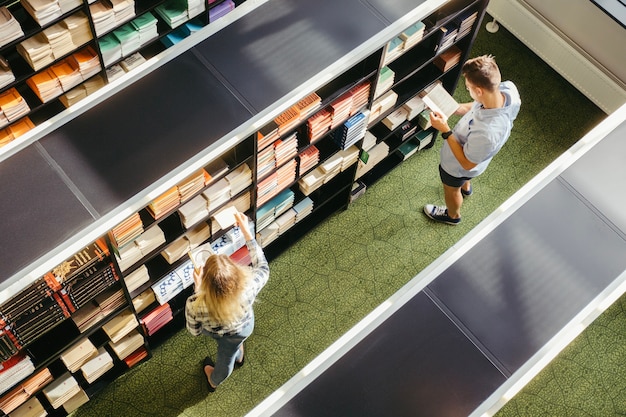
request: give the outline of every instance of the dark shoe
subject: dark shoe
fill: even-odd
[[[242,357],[240,361],[238,361],[236,360],[234,364],[235,368],[239,368],[243,366],[245,361],[245,354],[243,344],[241,346]]]
[[[424,211],[426,215],[430,218],[435,221],[452,225],[456,225],[460,223],[461,218],[451,218],[448,214],[447,208],[444,206],[439,206],[428,204],[424,206]]]
[[[473,193],[473,188],[470,184],[470,188],[467,191],[462,188],[461,189],[461,194],[465,197],[471,196]]]
[[[203,369],[207,366],[215,367],[215,364],[210,357],[207,356],[204,360],[202,364],[203,368],[202,368],[205,379],[207,382],[207,387],[209,392],[214,392],[216,389],[216,387],[213,387],[206,376],[206,374]]]

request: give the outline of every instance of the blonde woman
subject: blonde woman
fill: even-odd
[[[244,362],[244,352],[243,343],[252,333],[254,326],[253,304],[257,295],[269,279],[269,265],[262,250],[250,232],[247,216],[236,212],[235,217],[244,237],[251,257],[252,267],[244,267],[234,262],[226,255],[211,255],[200,270],[194,273],[195,293],[188,298],[186,304],[186,326],[189,332],[195,336],[202,334],[211,336],[217,343],[217,357],[214,363],[210,357],[206,357],[203,365],[210,393],[231,374],[235,366],[241,366]]]

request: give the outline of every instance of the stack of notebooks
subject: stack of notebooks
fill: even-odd
[[[6,128],[0,130],[0,147],[4,146],[12,141],[16,138],[22,135],[34,127],[34,125],[28,117],[24,117],[19,121],[13,124]]]
[[[297,154],[298,146],[297,135],[295,131],[293,134],[286,138],[277,140],[274,145],[275,151],[276,166],[280,166],[291,159],[293,159]]]
[[[195,224],[199,221],[205,218],[209,215],[209,211],[208,202],[204,195],[198,195],[180,207],[178,210],[183,225],[187,228]]]
[[[275,148],[274,144],[273,146],[268,146],[258,152],[257,157],[257,178],[261,178],[265,177],[268,173],[272,172],[276,167]]]
[[[353,164],[357,162],[359,157],[359,153],[360,153],[359,149],[356,145],[352,145],[352,146],[346,149],[339,151],[337,154],[342,158],[341,163],[340,171],[344,171]]]
[[[0,398],[0,409],[6,414],[13,412],[18,407],[27,401],[32,396],[35,394],[43,387],[53,380],[53,377],[48,368],[44,368],[24,381]]]
[[[155,8],[155,12],[167,23],[170,28],[175,28],[179,26],[188,20],[187,3],[185,0],[167,0],[165,3],[161,4]]]
[[[111,229],[109,236],[112,242],[115,247],[121,247],[132,241],[143,233],[144,229],[142,220],[138,212],[136,212]]]
[[[442,72],[446,72],[460,62],[461,56],[461,50],[457,46],[453,45],[447,49],[443,52],[436,56],[433,62]]]
[[[300,121],[300,115],[298,109],[292,106],[288,109],[276,117],[274,121],[278,126],[278,135],[281,136],[287,133],[295,128]]]
[[[62,57],[75,49],[76,47],[73,42],[71,34],[67,26],[61,23],[57,23],[43,30],[42,32],[47,42],[49,43],[54,59],[58,59]]]
[[[307,196],[324,184],[325,173],[319,166],[313,170],[299,179],[298,184],[300,189],[305,196]]]
[[[390,41],[387,45],[387,47],[385,51],[384,64],[387,65],[401,55],[404,51],[404,41],[401,36],[397,36]]]
[[[296,213],[296,223],[300,221],[312,212],[313,208],[313,200],[309,197],[305,197],[299,202],[293,206],[293,209]]]
[[[300,120],[304,120],[311,114],[319,108],[321,104],[321,97],[317,93],[313,92],[304,98],[299,101],[294,105],[294,109],[298,112]]]
[[[24,33],[19,23],[11,13],[5,6],[1,6],[0,9],[0,47],[4,46],[14,40],[24,36]]]
[[[21,42],[17,46],[17,51],[35,71],[42,69],[54,61],[54,57],[51,46],[43,32],[40,32],[35,35]]]
[[[332,114],[331,129],[333,129],[338,126],[342,123],[349,118],[352,108],[352,94],[346,93],[334,101],[330,105],[330,109]]]
[[[180,203],[179,193],[176,186],[171,188],[161,195],[153,200],[147,207],[147,210],[152,214],[155,219],[158,219],[162,217],[166,214],[175,209]]]
[[[404,51],[410,48],[421,41],[424,35],[425,29],[425,24],[422,22],[417,22],[402,32],[399,36],[404,42]]]
[[[146,309],[147,307],[156,302],[156,299],[154,293],[150,287],[134,298],[133,298],[132,302],[136,312],[139,313]]]
[[[25,378],[34,372],[35,368],[31,358],[20,352],[2,362],[0,374],[0,394],[2,394],[17,383]]]
[[[15,81],[15,77],[11,69],[7,67],[8,68],[4,68],[0,67],[0,88],[2,88],[10,84]]]
[[[177,185],[181,202],[185,202],[187,201],[201,190],[207,184],[211,181],[211,177],[204,169],[200,169]]]
[[[146,266],[143,264],[138,268],[123,278],[130,294],[146,283],[150,280],[150,276]]]
[[[416,95],[403,104],[403,108],[407,111],[407,119],[412,120],[420,114],[425,108],[425,104],[421,98],[417,95]]]
[[[44,417],[48,415],[47,411],[46,411],[41,403],[37,397],[33,397],[24,403],[10,414],[11,417]]]
[[[96,74],[101,70],[99,57],[95,50],[90,46],[86,47],[76,52],[72,56],[78,64],[80,72],[84,80],[86,80]],[[91,87],[87,87],[87,94],[91,94],[95,90],[89,91]]]
[[[320,158],[319,154],[319,150],[313,145],[307,148],[299,154],[299,162],[300,160],[299,170],[300,176],[307,172],[318,164]]]
[[[221,158],[217,158],[205,167],[205,171],[209,174],[210,180],[207,185],[215,179],[218,178],[227,173],[230,167],[229,167],[228,163]]]
[[[332,117],[332,113],[326,109],[322,109],[314,115],[310,117],[307,121],[307,131],[310,144],[313,143],[323,136],[331,129]]]
[[[120,66],[124,72],[129,72],[145,62],[146,60],[139,52],[135,52],[124,59],[120,62]]]
[[[478,11],[466,11],[455,18],[455,22],[458,26],[458,34],[456,35],[456,39],[459,39],[464,36],[468,34],[471,30],[474,23],[478,16]]]
[[[166,242],[164,233],[157,225],[153,225],[130,243],[122,247],[119,247],[116,254],[116,259],[121,270],[124,271],[136,263],[145,256]]]
[[[170,304],[166,303],[159,306],[144,316],[141,320],[142,324],[148,335],[152,335],[173,319],[173,316]]]
[[[133,366],[141,361],[145,358],[148,357],[148,353],[146,348],[144,347],[146,346],[142,346],[136,350],[129,355],[125,358],[124,357],[124,361],[128,367],[129,368],[133,367]]]
[[[122,58],[122,48],[121,44],[119,40],[113,33],[110,33],[98,39],[98,43],[102,56],[103,61],[105,66],[107,66]]]
[[[408,115],[408,111],[403,107],[399,107],[383,119],[382,122],[389,130],[394,130],[404,123],[407,119]]]
[[[136,50],[140,48],[141,44],[139,31],[130,23],[127,23],[114,30],[112,33],[119,43],[122,57],[128,56]]]
[[[231,190],[230,185],[226,178],[222,178],[206,189],[201,195],[207,200],[209,212],[216,209],[224,203],[230,200]]]
[[[374,94],[374,98],[377,98],[383,93],[390,89],[393,85],[395,78],[395,72],[386,66],[381,69],[380,73]]]
[[[112,358],[108,352],[104,347],[99,347],[97,351],[96,355],[88,361],[82,365],[80,369],[86,381],[91,384],[113,367],[113,362]]]
[[[64,15],[58,0],[23,0],[21,3],[26,10],[41,27]]]
[[[278,224],[274,221],[266,227],[262,230],[261,230],[256,234],[256,238],[258,242],[261,247],[265,247],[271,243],[279,236],[278,229]]]
[[[117,342],[109,342],[109,345],[120,360],[125,358],[138,349],[144,346],[144,339],[140,332],[136,329],[134,329]]]
[[[267,204],[259,208],[256,215],[256,220],[257,230],[261,231],[275,220],[275,208],[272,204],[270,200]]]
[[[370,114],[370,121],[374,122],[388,111],[393,108],[397,101],[398,95],[393,90],[389,90],[373,102],[371,107]]]
[[[63,407],[65,412],[69,414],[76,410],[82,405],[88,402],[89,398],[85,391],[81,388],[79,391],[63,403]]]
[[[186,288],[193,284],[193,265],[190,260],[189,260],[170,272],[157,282],[151,287],[155,295],[156,299],[161,305],[166,303]]]
[[[251,205],[251,192],[249,191],[242,194],[241,194],[233,200],[232,199],[232,204],[239,212],[244,213],[248,211],[250,209]]]
[[[96,348],[88,338],[84,338],[62,353],[60,356],[61,361],[65,364],[66,368],[72,373],[76,372],[88,361],[96,356],[98,352]]]
[[[438,31],[440,38],[438,44],[437,51],[439,52],[443,51],[453,44],[455,40],[458,33],[458,26],[454,22],[450,22],[439,28]]]
[[[229,173],[224,177],[230,186],[230,195],[232,198],[252,184],[252,173],[248,165],[245,163],[240,166]]]
[[[389,147],[383,140],[368,151],[369,158],[368,156],[367,162],[363,162],[363,160],[359,160],[357,169],[356,178],[359,178],[366,173],[386,157],[389,153]]]
[[[336,144],[342,149],[347,149],[364,137],[367,128],[368,112],[360,112],[349,118],[346,122],[333,132],[333,138]]]
[[[261,206],[276,194],[277,189],[278,185],[277,172],[273,172],[265,178],[257,183],[257,206]]]
[[[214,7],[209,10],[209,22],[213,22],[220,18],[224,16],[235,8],[235,3],[231,0],[227,0]]]
[[[74,45],[79,46],[84,45],[92,39],[92,35],[91,30],[89,25],[89,21],[87,17],[83,11],[79,11],[63,20],[63,23],[70,33],[71,38]]]
[[[349,93],[351,96],[352,102],[352,106],[350,112],[350,116],[354,115],[364,107],[369,101],[370,85],[370,81],[363,81],[350,89]]]
[[[275,216],[279,216],[284,213],[292,207],[294,203],[295,199],[295,194],[292,190],[288,189],[283,191],[273,198],[268,204],[271,204],[274,208]]]
[[[135,316],[130,309],[126,309],[103,325],[102,329],[107,335],[112,342],[116,343],[137,327],[139,324]]]
[[[292,209],[290,209],[278,217],[275,222],[278,227],[278,232],[279,236],[283,234],[293,226],[296,222],[296,212]]]
[[[187,12],[189,19],[190,19],[199,15],[203,12],[205,11],[205,1],[203,0],[187,0]]]
[[[277,170],[277,189],[275,194],[289,186],[295,179],[297,172],[297,162],[294,158],[290,161]]]
[[[14,87],[0,94],[0,126],[4,126],[19,119],[29,113],[30,109],[27,103]]]
[[[207,223],[203,222],[175,240],[164,249],[161,254],[166,261],[170,264],[172,264],[187,254],[192,249],[198,246],[208,239],[211,234],[211,230]]]
[[[79,392],[81,388],[75,378],[69,373],[67,372],[58,377],[43,389],[43,393],[49,401],[53,408],[57,409],[73,396]]]
[[[278,125],[275,121],[271,121],[257,132],[257,149],[261,150],[269,145],[279,138],[278,129]]]
[[[151,41],[158,37],[157,20],[150,12],[148,12],[132,20],[131,23],[133,26],[139,33],[140,42],[141,46],[144,46]]]
[[[78,64],[74,58],[71,56],[51,66],[53,72],[59,81],[61,87],[64,92],[70,91],[74,87],[81,83],[83,80]]]
[[[215,232],[221,230],[225,230],[234,225],[235,225],[236,221],[235,214],[237,213],[237,209],[232,205],[228,205],[230,206],[223,207],[212,216],[212,222],[211,229]]]
[[[328,158],[319,165],[320,170],[324,173],[323,183],[326,183],[336,176],[341,171],[342,167],[342,161],[343,159],[339,151]]]
[[[125,303],[125,297],[121,289],[115,289],[111,288],[101,293],[82,308],[74,313],[71,317],[81,333],[82,333],[89,329]]]
[[[135,16],[135,4],[134,0],[108,0],[112,6],[113,11],[115,20],[117,26],[129,20]]]
[[[90,4],[89,7],[95,30],[97,36],[100,36],[116,27],[117,23],[112,4],[105,0],[99,0]]]
[[[27,84],[39,98],[44,103],[49,101],[63,93],[63,89],[59,80],[52,68],[48,68],[27,79]]]

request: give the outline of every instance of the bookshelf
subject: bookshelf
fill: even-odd
[[[235,207],[252,219],[259,240],[269,258],[275,257],[330,215],[349,206],[355,181],[371,184],[407,157],[406,148],[423,149],[432,143],[435,133],[419,128],[416,113],[391,130],[384,119],[405,106],[426,87],[438,81],[451,92],[460,77],[460,64],[440,69],[437,56],[453,47],[460,51],[459,62],[466,59],[488,1],[479,0],[368,1],[311,3],[302,1],[291,7],[279,0],[257,3],[249,12],[195,43],[185,41],[156,53],[154,60],[164,61],[104,99],[100,99],[38,136],[33,142],[0,161],[2,192],[14,198],[0,200],[0,213],[14,221],[4,225],[0,246],[8,257],[0,266],[0,312],[21,292],[93,243],[105,241],[106,262],[115,278],[102,294],[117,293],[122,301],[96,321],[78,326],[73,318],[90,314],[86,307],[98,308],[104,295],[95,294],[73,311],[61,312],[59,323],[40,333],[23,353],[34,360],[34,370],[16,379],[9,389],[18,389],[37,371],[49,368],[52,380],[67,377],[61,354],[87,337],[97,350],[103,350],[111,356],[112,367],[96,380],[70,371],[88,397],[130,367],[149,358],[151,349],[182,327],[184,302],[190,291],[188,250],[203,244],[223,249],[236,259],[246,260],[237,228],[223,224],[219,213]],[[467,32],[442,47],[440,29],[468,13],[476,14]],[[422,37],[388,58],[392,41],[422,21]],[[113,330],[127,316],[136,318],[125,327],[128,349],[111,341]],[[360,158],[373,145],[388,149],[379,159],[372,157],[364,174]],[[56,408],[43,390],[33,395],[51,415],[63,415],[62,407]],[[383,111],[375,107],[377,100],[392,90],[396,96]],[[393,80],[377,90],[384,68],[394,71]],[[44,354],[45,340],[55,340],[56,348]],[[138,6],[137,12],[153,11],[159,4]]]

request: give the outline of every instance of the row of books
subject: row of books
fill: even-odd
[[[30,119],[29,117],[25,117],[13,124],[3,129],[0,129],[0,148],[6,145],[35,127],[34,123]]]
[[[4,6],[0,6],[0,47],[1,47],[11,42],[24,36],[24,33],[19,22],[15,18],[9,10]]]
[[[98,42],[105,66],[108,66],[121,58],[129,56],[139,49],[158,37],[157,20],[150,12],[148,12],[128,23],[121,26],[110,33],[100,38]]]
[[[165,303],[160,305],[151,311],[143,317],[142,316],[141,322],[147,334],[150,336],[154,334],[173,319],[173,313],[171,307],[169,303]]]
[[[0,397],[0,410],[6,414],[11,413],[23,404],[43,388],[53,381],[53,376],[48,368],[43,368],[24,380],[18,385]]]
[[[166,242],[165,235],[159,225],[155,224],[142,233],[130,243],[118,249],[115,255],[121,271],[124,271],[150,253],[155,250]]]
[[[357,113],[351,117],[338,128],[332,132],[332,136],[335,142],[340,148],[345,150],[353,145],[363,138],[367,129],[367,124],[369,116],[369,111],[365,110]]]
[[[211,237],[211,228],[207,223],[203,222],[191,229],[186,231],[183,235],[179,237],[169,244],[161,253],[164,259],[170,264],[172,264],[187,254],[191,250],[203,243]]]
[[[276,210],[274,219],[265,227],[256,234],[259,244],[263,247],[268,245],[281,235],[288,231],[294,225],[303,219],[313,211],[313,200],[307,196],[293,206],[293,201],[290,196],[288,201],[282,201],[280,205],[275,207]]]
[[[35,368],[31,358],[24,353],[21,352],[3,360],[0,369],[0,394],[2,394],[20,381],[32,374],[35,370]]]
[[[79,310],[72,314],[71,318],[81,333],[86,331],[91,328],[126,303],[125,297],[123,291],[118,287],[111,287],[104,291],[86,304]]]
[[[406,51],[422,40],[425,32],[425,24],[422,22],[418,22],[408,28],[399,35],[391,40],[387,45],[385,52],[384,61],[385,65],[389,64]]]
[[[313,170],[299,179],[298,183],[300,191],[307,196],[353,164],[357,162],[359,155],[359,150],[357,146],[353,145],[345,150],[340,150],[324,161]]]
[[[88,18],[82,11],[70,16],[62,21],[47,28],[33,36],[19,43],[16,49],[18,52],[35,71],[41,69],[86,43],[92,39]]]
[[[59,99],[63,104],[67,108],[68,108],[106,85],[104,78],[99,74],[90,78],[59,97]]]
[[[262,178],[275,169],[296,156],[298,151],[297,131],[290,134],[290,135],[283,139],[277,139],[274,143],[258,152],[257,157],[257,177]]]
[[[43,26],[57,19],[63,15],[78,7],[83,3],[79,0],[23,0],[21,3],[24,8],[39,25]]]
[[[205,10],[205,5],[203,0],[167,0],[167,1],[156,7],[155,11],[167,24],[172,29],[177,27],[198,15]]]
[[[387,66],[384,66],[380,71],[376,85],[376,88],[374,94],[374,99],[378,98],[382,94],[387,91],[392,87],[395,80],[395,72]]]
[[[29,113],[30,109],[28,104],[15,88],[11,88],[0,94],[0,126],[3,127],[12,122],[16,121]]]
[[[257,196],[256,205],[261,206],[281,191],[288,187],[295,181],[297,173],[297,161],[293,159],[279,168],[274,172],[267,176],[257,184]]]
[[[134,0],[99,0],[89,5],[90,12],[93,22],[96,36],[100,36],[105,33],[115,28],[135,16],[135,4]]]

